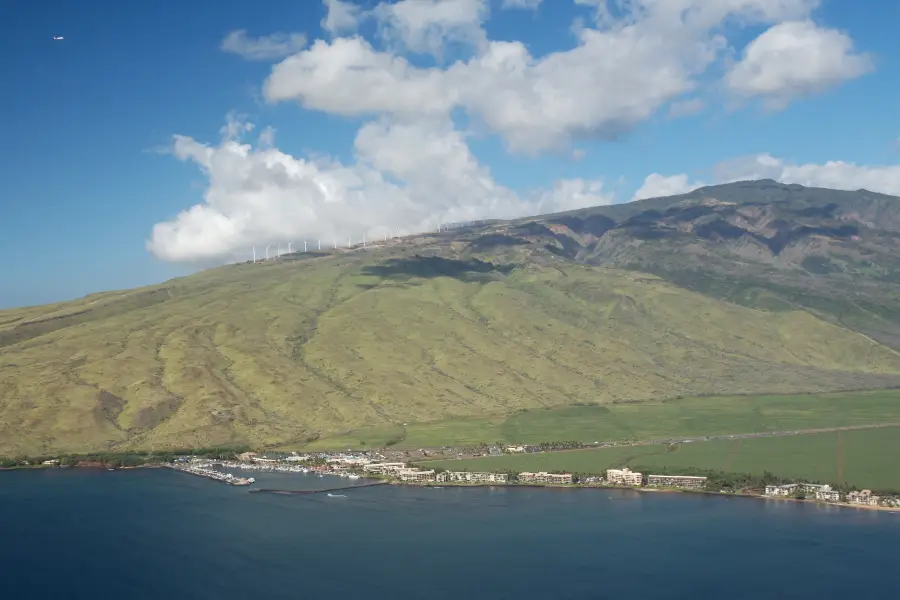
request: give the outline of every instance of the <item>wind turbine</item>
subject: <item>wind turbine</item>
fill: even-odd
[[[290,242],[287,242],[288,248],[288,254],[292,253],[291,252],[291,248],[292,242],[288,241]]]
[[[281,253],[280,244],[279,245],[278,243],[277,248],[276,258],[280,257]]]
[[[352,238],[348,238],[348,248],[352,247]]]
[[[304,253],[308,252],[307,251],[307,241],[302,242],[304,243]]]
[[[253,260],[254,265],[256,262],[256,257],[255,246],[253,246],[252,248]]]
[[[337,248],[336,239],[337,238],[333,238],[333,248],[335,249]]]
[[[366,237],[365,233],[363,235],[362,242],[364,249],[366,246]]]
[[[321,240],[318,240],[318,250],[321,250]]]
[[[265,258],[268,259],[269,257],[269,249],[271,246],[272,245],[267,245],[265,251]]]

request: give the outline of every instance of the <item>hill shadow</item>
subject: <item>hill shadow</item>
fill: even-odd
[[[476,259],[461,260],[430,256],[422,256],[416,255],[409,258],[402,258],[390,259],[380,264],[363,267],[362,274],[394,281],[407,282],[415,278],[451,277],[467,282],[473,282],[484,281],[496,274],[505,275],[514,269],[514,265],[498,265]]]

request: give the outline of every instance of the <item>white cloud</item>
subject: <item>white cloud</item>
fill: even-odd
[[[806,186],[848,190],[866,189],[870,191],[893,195],[900,195],[900,165],[865,166],[843,161],[829,161],[820,164],[812,163],[801,164],[791,163],[767,154],[739,158],[722,163],[716,167],[717,180],[724,182],[757,179],[771,179],[784,183],[793,183]]]
[[[824,91],[845,81],[856,78],[870,71],[874,67],[870,55],[855,53],[852,38],[838,30],[821,28],[809,20],[778,23],[770,28],[750,43],[744,50],[742,59],[727,73],[726,82],[729,89],[740,98],[762,97],[768,109],[781,109],[795,99]]]
[[[700,182],[690,182],[687,174],[682,174],[671,176],[666,176],[656,173],[654,173],[646,177],[642,185],[635,193],[632,200],[637,200],[683,194],[703,186],[707,184]]]
[[[702,109],[703,88],[731,50],[726,34],[743,25],[771,26],[746,51],[725,81],[733,90],[768,99],[794,97],[823,89],[817,82],[845,80],[855,64],[849,37],[816,27],[807,21],[819,0],[575,0],[596,7],[593,27],[578,26],[574,48],[534,57],[520,41],[490,41],[484,32],[489,0],[400,0],[367,10],[348,2],[324,0],[327,12],[321,26],[334,37],[289,51],[297,39],[273,36],[250,41],[244,32],[232,39],[230,50],[252,56],[291,55],[273,67],[262,89],[269,102],[295,101],[305,108],[342,116],[371,118],[357,131],[353,164],[292,156],[277,149],[273,129],[263,129],[256,145],[241,141],[253,131],[247,120],[231,115],[218,145],[205,144],[185,136],[175,136],[172,153],[199,166],[209,180],[202,202],[154,228],[147,248],[166,261],[207,261],[247,257],[250,246],[285,241],[373,236],[398,227],[407,232],[431,229],[437,222],[524,216],[611,203],[615,196],[599,180],[575,178],[558,181],[548,189],[518,192],[497,183],[469,149],[467,135],[453,124],[458,110],[467,113],[472,127],[502,136],[512,151],[532,154],[559,148],[579,159],[572,143],[581,137],[613,138],[631,130],[668,106],[670,117],[684,116]],[[770,157],[744,163],[742,171],[764,170],[782,177],[867,181],[873,190],[896,175],[891,171],[861,173],[865,168],[838,162],[820,166],[786,164]],[[829,70],[805,72],[782,65],[780,72],[770,65],[773,51],[789,34],[801,41],[787,46],[796,60],[810,54],[828,59]],[[647,177],[635,197],[677,194],[701,185],[685,175]],[[379,48],[354,33],[364,19],[374,19],[386,47]],[[431,54],[439,59],[428,68],[401,55],[406,52]],[[443,53],[465,45],[472,55],[444,65]],[[538,4],[530,0],[506,1],[507,8]]]
[[[503,0],[501,7],[503,9],[520,9],[533,10],[538,8],[542,1],[543,0]]]
[[[446,114],[455,103],[455,96],[438,70],[412,67],[405,58],[374,50],[368,42],[360,37],[334,39],[331,43],[319,39],[308,50],[290,57],[275,67],[263,86],[265,97],[270,101],[296,100],[304,107],[334,114],[349,116],[380,113],[397,114]]]
[[[360,38],[341,38],[329,43],[321,41],[275,67],[264,88],[269,101],[296,100],[306,107],[342,115],[448,113],[457,107],[504,137],[513,151],[534,153],[566,146],[575,137],[615,138],[652,117],[662,107],[670,103],[673,115],[698,108],[696,100],[684,99],[685,94],[696,90],[712,65],[721,61],[729,45],[722,32],[726,24],[776,24],[788,19],[806,19],[819,0],[630,0],[611,12],[606,1],[585,2],[598,7],[598,27],[579,29],[576,47],[536,58],[518,41],[487,41],[482,24],[487,16],[487,0],[405,0],[378,5],[373,11],[386,37],[408,50],[441,54],[447,41],[471,43],[476,54],[446,67],[418,68],[393,52],[379,51]],[[792,81],[795,87],[803,87],[797,75]]]
[[[221,50],[239,55],[248,60],[271,60],[283,58],[301,50],[307,45],[307,38],[305,34],[299,33],[285,33],[281,32],[254,38],[248,36],[246,30],[236,30],[229,33],[223,40],[220,46]]]
[[[345,33],[355,32],[366,15],[359,5],[352,2],[339,0],[322,0],[326,9],[326,14],[321,23],[321,27],[326,31],[334,35],[339,35]]]
[[[167,261],[194,262],[248,258],[250,247],[301,240],[358,240],[365,234],[373,239],[398,228],[406,233],[433,229],[437,223],[488,218],[510,218],[609,203],[613,196],[603,193],[601,182],[577,180],[559,182],[551,192],[536,191],[522,196],[496,183],[487,168],[479,164],[468,148],[463,134],[453,128],[451,122],[432,119],[399,121],[385,118],[361,127],[355,143],[357,163],[349,166],[327,159],[315,161],[291,156],[273,147],[274,132],[264,129],[257,148],[240,140],[253,126],[230,115],[220,145],[212,146],[185,136],[175,136],[173,151],[180,160],[194,162],[209,179],[203,202],[154,227],[147,248],[156,256]]]
[[[487,37],[482,25],[489,15],[489,0],[401,0],[395,3],[381,3],[372,11],[381,26],[381,34],[386,40],[399,44],[400,48],[419,53],[427,53],[441,58],[447,41],[466,44],[478,49],[483,49],[487,43]]]

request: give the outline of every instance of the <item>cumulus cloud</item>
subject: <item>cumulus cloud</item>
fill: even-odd
[[[394,3],[382,3],[375,8],[373,14],[380,24],[382,36],[388,41],[398,44],[399,48],[418,53],[428,53],[440,58],[448,41],[469,45],[477,49],[483,49],[487,43],[487,37],[482,25],[489,15],[489,0],[401,0]]]
[[[321,23],[322,29],[334,35],[338,35],[350,32],[355,32],[366,15],[360,6],[349,1],[335,0],[323,0],[326,10],[326,14]]]
[[[614,12],[606,0],[580,0],[597,8],[596,26],[578,29],[576,46],[535,58],[520,41],[487,41],[483,27],[489,6],[486,0],[403,0],[395,3],[382,3],[372,10],[386,36],[403,49],[440,55],[447,41],[464,42],[473,46],[474,55],[445,67],[416,67],[394,51],[377,50],[367,41],[357,37],[315,42],[311,48],[282,62],[273,71],[264,86],[267,99],[273,102],[295,100],[305,107],[341,115],[447,113],[458,108],[506,139],[510,150],[533,154],[567,145],[575,137],[616,138],[653,116],[663,106],[670,105],[672,115],[687,114],[698,107],[697,101],[685,99],[683,95],[696,90],[712,65],[719,63],[730,46],[722,31],[726,24],[776,25],[755,42],[756,46],[728,76],[733,88],[773,93],[772,84],[764,83],[770,76],[746,84],[746,75],[767,61],[756,58],[775,40],[799,36],[798,48],[826,50],[816,37],[803,28],[778,27],[786,19],[805,19],[818,4],[817,0],[638,0],[616,3]],[[782,87],[789,84],[794,91],[820,89],[808,81],[814,76],[797,72],[781,75]],[[846,76],[853,61],[837,70]],[[822,40],[843,41],[828,34]]]
[[[779,23],[768,29],[747,46],[740,61],[731,68],[726,77],[726,84],[733,93],[742,98],[760,97],[769,109],[781,109],[795,99],[824,91],[845,81],[856,78],[870,71],[873,67],[872,58],[867,54],[855,52],[852,39],[844,33],[833,29],[821,28],[810,20]]]
[[[352,163],[294,156],[277,149],[274,130],[264,128],[255,144],[247,141],[253,128],[245,119],[231,115],[217,144],[205,143],[186,136],[175,136],[172,151],[179,159],[194,163],[209,179],[203,201],[154,228],[147,247],[160,258],[175,261],[225,260],[247,255],[250,246],[292,240],[376,236],[390,228],[411,232],[433,228],[438,222],[523,216],[611,203],[615,197],[599,179],[567,178],[541,190],[517,191],[499,184],[469,149],[467,133],[457,128],[462,113],[472,128],[502,137],[510,151],[531,154],[560,149],[578,158],[574,143],[585,137],[611,139],[623,135],[666,108],[673,119],[703,110],[703,89],[732,51],[728,37],[734,29],[749,25],[769,28],[752,43],[726,75],[726,86],[741,97],[792,98],[818,91],[847,79],[866,65],[845,34],[817,27],[809,20],[819,0],[576,0],[577,4],[593,6],[591,24],[576,27],[573,47],[536,57],[522,42],[489,40],[484,27],[489,15],[489,0],[400,0],[365,9],[349,1],[323,0],[326,11],[321,27],[331,35],[308,46],[294,33],[250,39],[244,31],[232,32],[221,47],[253,59],[283,57],[263,83],[263,94],[270,103],[292,101],[307,109],[364,120],[356,136]],[[678,193],[700,184],[683,175],[652,175],[645,180],[636,198]],[[375,21],[377,46],[356,33],[364,20]],[[503,8],[535,8],[537,0],[505,0]],[[773,65],[778,49],[786,49],[790,64]],[[441,60],[449,48],[462,57],[446,64]],[[797,166],[781,164],[784,173],[808,172]],[[407,54],[430,54],[434,61],[407,58]],[[820,63],[801,63],[810,57],[821,57]]]
[[[520,9],[533,10],[538,8],[542,1],[543,0],[503,0],[500,8],[507,9]]]
[[[174,136],[173,153],[181,160],[195,163],[209,180],[203,202],[154,227],[147,248],[163,260],[182,262],[229,260],[248,256],[250,247],[304,239],[346,242],[347,238],[378,237],[389,232],[407,233],[433,229],[438,223],[493,218],[510,218],[609,203],[613,197],[603,192],[601,181],[570,180],[558,183],[554,189],[520,195],[494,181],[488,168],[480,164],[470,151],[463,134],[449,122],[430,119],[401,121],[385,118],[362,126],[355,141],[356,163],[347,166],[331,159],[312,160],[292,156],[273,147],[274,133],[266,128],[255,147],[241,139],[252,131],[252,125],[231,115],[218,145],[210,145],[186,136]]]
[[[716,168],[717,179],[722,182],[756,179],[771,179],[784,183],[793,183],[813,187],[822,187],[854,191],[860,189],[892,195],[900,195],[900,165],[865,166],[838,160],[818,164],[814,163],[796,164],[766,154],[738,158],[720,164]]]
[[[670,176],[666,176],[656,173],[654,173],[646,177],[642,185],[635,193],[632,200],[637,200],[683,194],[703,186],[707,184],[700,182],[691,182],[687,174],[681,174]]]
[[[255,38],[247,36],[247,30],[236,30],[229,33],[222,41],[220,47],[223,51],[236,54],[248,60],[270,60],[279,59],[302,50],[307,45],[307,36],[301,33],[285,33],[281,32]]]

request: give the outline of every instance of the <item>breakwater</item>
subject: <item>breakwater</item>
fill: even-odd
[[[251,489],[249,493],[265,493],[289,495],[308,495],[328,493],[338,492],[382,485],[386,485],[390,482],[384,481],[374,481],[376,482],[365,483],[357,485],[313,490],[290,490],[266,488],[261,488]]]

